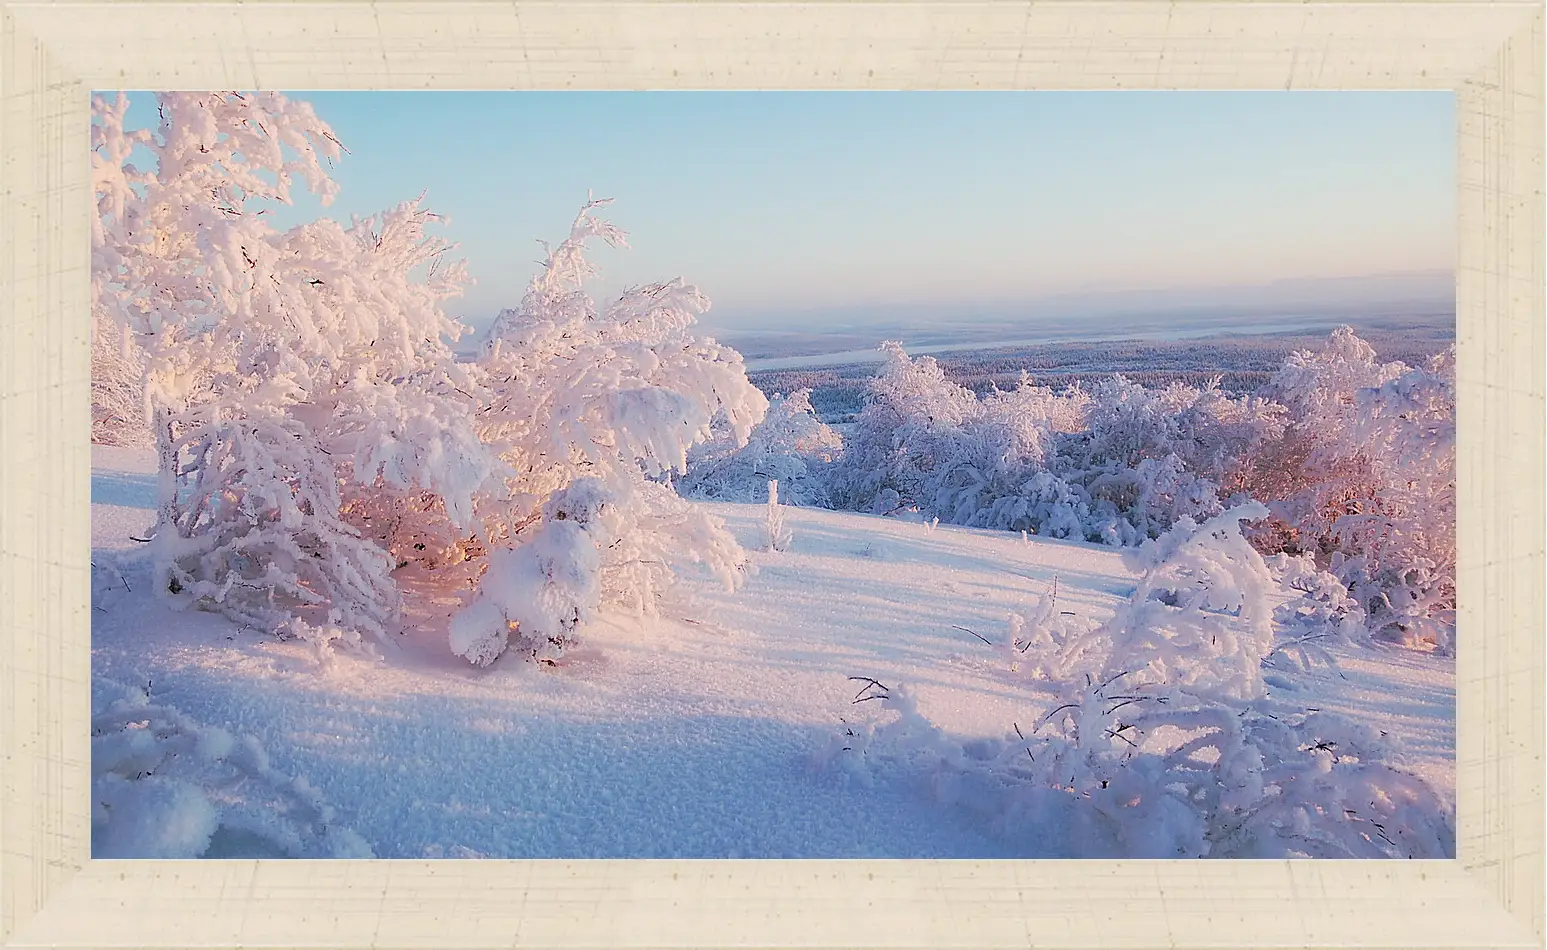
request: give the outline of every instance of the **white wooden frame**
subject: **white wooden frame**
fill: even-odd
[[[246,3],[0,2],[0,774],[0,944],[7,946],[319,946],[426,947],[562,945],[1049,946],[1539,946],[1543,944],[1543,588],[1543,6],[1537,2],[761,2]],[[89,860],[87,698],[89,678],[88,93],[95,88],[394,88],[1414,88],[1455,90],[1458,121],[1461,628],[1459,654],[1458,860],[1443,862],[1007,862],[637,861],[113,862]]]

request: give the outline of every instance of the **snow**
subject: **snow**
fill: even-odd
[[[250,737],[266,757],[265,782],[295,781],[292,797],[325,803],[338,834],[355,833],[378,857],[721,858],[744,857],[1001,858],[1072,854],[1068,835],[1009,834],[974,808],[963,791],[936,795],[902,772],[879,772],[866,781],[822,764],[824,751],[847,724],[877,718],[882,702],[854,702],[860,676],[907,689],[920,715],[969,751],[1025,728],[1051,708],[1053,693],[1006,662],[1011,613],[1032,618],[1056,579],[1060,619],[1084,630],[1110,618],[1135,590],[1139,577],[1111,547],[794,506],[781,509],[792,539],[786,552],[763,552],[767,513],[763,504],[697,504],[725,524],[749,553],[754,568],[734,593],[708,572],[687,572],[653,617],[605,609],[550,666],[507,654],[486,668],[472,668],[448,647],[448,621],[471,595],[419,592],[403,577],[409,611],[379,659],[339,652],[323,663],[313,646],[243,629],[218,614],[175,608],[151,596],[141,533],[155,520],[155,458],[148,451],[95,446],[93,480],[93,711],[100,716],[132,690],[145,690],[150,703],[178,711],[212,754],[234,754],[228,737]],[[1455,659],[1393,646],[1367,643],[1333,645],[1340,669],[1274,670],[1264,677],[1270,697],[1378,727],[1408,748],[1407,764],[1451,804],[1455,794]],[[321,853],[322,845],[245,820],[201,772],[133,788],[143,829],[97,840],[98,855]]]
[[[156,130],[126,127],[127,98],[93,98],[93,434],[99,443],[155,445],[155,485],[145,455],[104,449],[95,478],[93,828],[99,854],[163,856],[426,854],[959,854],[1453,857],[1454,808],[1406,767],[1380,715],[1390,696],[1426,674],[1454,677],[1443,656],[1378,662],[1351,679],[1377,638],[1447,656],[1454,652],[1454,368],[1446,355],[1419,369],[1387,362],[1345,326],[1318,352],[1296,352],[1258,395],[1228,396],[1218,380],[1150,389],[1119,376],[1053,393],[1023,371],[1014,389],[979,395],[894,341],[855,421],[842,435],[819,422],[803,390],[774,407],[748,379],[742,356],[694,329],[710,300],[680,277],[628,289],[611,302],[592,297],[586,242],[627,246],[589,199],[516,306],[496,318],[477,362],[457,363],[450,345],[466,330],[442,309],[467,283],[441,219],[412,200],[346,226],[326,217],[280,232],[261,216],[300,184],[327,205],[338,189],[326,169],[344,148],[309,106],[274,93],[160,94]],[[1442,696],[1402,726],[1432,735]],[[1049,544],[1046,536],[1131,548],[1121,560],[1087,544]]]

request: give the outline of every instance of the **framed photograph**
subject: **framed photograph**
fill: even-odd
[[[6,773],[0,930],[7,945],[1537,946],[1542,941],[1543,8],[1538,4],[430,4],[202,5],[11,3],[3,7],[4,353]]]

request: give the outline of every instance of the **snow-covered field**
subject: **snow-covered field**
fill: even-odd
[[[451,597],[406,616],[399,648],[378,661],[337,653],[324,664],[310,647],[239,629],[216,614],[175,612],[153,598],[134,550],[154,515],[154,461],[146,452],[97,446],[92,484],[94,560],[99,568],[123,561],[122,578],[99,569],[93,628],[93,713],[137,689],[196,723],[257,739],[277,776],[299,776],[337,811],[332,824],[354,831],[381,857],[1021,857],[1057,854],[1060,848],[1028,834],[1009,835],[904,779],[858,783],[820,761],[843,725],[884,716],[879,703],[854,703],[857,675],[912,688],[922,713],[963,742],[1027,728],[1050,705],[1049,697],[1010,671],[1002,653],[963,629],[1002,643],[1009,610],[1022,612],[1058,578],[1058,606],[1081,622],[1104,620],[1135,585],[1116,551],[1093,546],[806,508],[787,512],[794,542],[785,553],[754,553],[757,572],[733,595],[706,579],[689,578],[656,619],[611,614],[552,667],[509,654],[485,671],[470,667],[446,646]],[[1272,693],[1379,725],[1408,746],[1411,766],[1450,801],[1454,795],[1454,661],[1398,648],[1349,647],[1339,653],[1343,671],[1268,677]],[[762,506],[714,505],[749,551],[758,551]],[[252,778],[232,795],[261,810]],[[261,832],[236,840],[229,853],[250,853]],[[176,827],[176,806],[156,821]]]

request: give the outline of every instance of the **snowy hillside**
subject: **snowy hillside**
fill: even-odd
[[[1113,548],[821,510],[788,508],[789,551],[764,552],[762,506],[709,504],[750,553],[756,570],[734,594],[705,574],[689,572],[653,619],[606,612],[550,666],[508,653],[486,669],[471,667],[447,647],[448,618],[460,605],[452,594],[417,600],[380,661],[239,628],[216,613],[174,611],[152,596],[140,538],[155,520],[155,460],[148,451],[96,446],[93,479],[93,712],[103,717],[129,690],[149,691],[136,701],[175,709],[209,765],[180,786],[170,765],[164,789],[124,801],[147,819],[121,849],[137,854],[352,854],[358,837],[380,857],[1034,857],[1089,853],[1061,824],[1022,819],[888,752],[882,727],[867,751],[878,767],[855,769],[844,736],[896,718],[886,702],[855,701],[863,676],[912,693],[921,716],[969,755],[1033,727],[1055,703],[1050,686],[1019,669],[1037,654],[1028,648],[1010,669],[1008,614],[1028,615],[1057,578],[1057,613],[1073,629],[1106,621],[1133,592],[1138,579]],[[1333,648],[1342,675],[1322,665],[1266,672],[1269,698],[1287,706],[1341,713],[1387,732],[1407,748],[1407,766],[1428,781],[1447,804],[1454,800],[1454,659],[1368,643]],[[263,769],[240,771],[236,753],[218,754],[247,735],[267,754]],[[212,768],[230,763],[232,776],[211,789]],[[97,739],[96,767],[103,771],[109,734]]]

